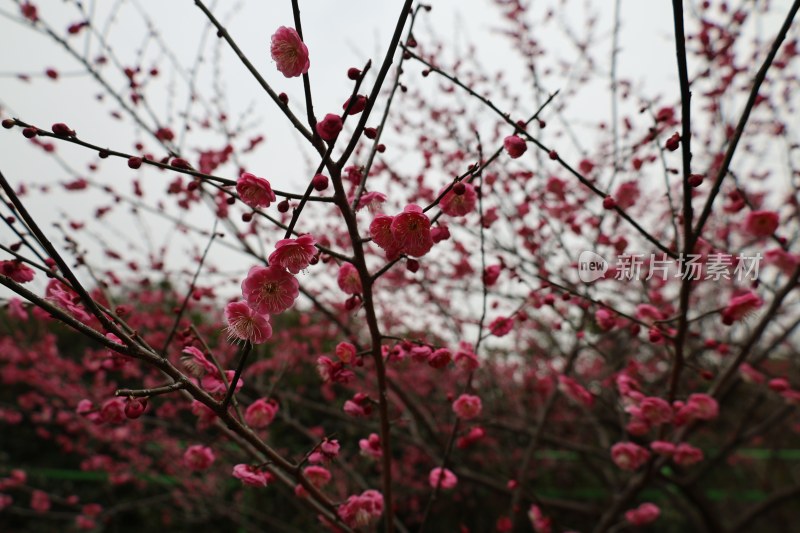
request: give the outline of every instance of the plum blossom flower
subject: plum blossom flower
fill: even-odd
[[[452,354],[450,350],[446,348],[441,348],[432,352],[428,358],[427,363],[433,368],[439,369],[443,368],[448,365],[452,358]]]
[[[637,418],[633,418],[626,424],[625,431],[631,435],[638,436],[644,436],[649,432],[651,428],[649,424],[644,420]]]
[[[453,402],[452,407],[455,414],[460,418],[464,420],[469,420],[480,416],[482,409],[482,404],[481,400],[478,396],[466,394],[462,394]]]
[[[621,183],[614,194],[614,198],[616,202],[616,205],[623,209],[627,209],[633,206],[637,201],[640,195],[640,191],[637,182],[632,181]]]
[[[499,278],[502,271],[502,265],[490,265],[485,268],[482,278],[483,281],[487,287],[491,287],[496,283]]]
[[[459,345],[459,349],[452,358],[457,367],[467,372],[473,371],[479,367],[480,363],[476,355],[472,350],[471,346],[467,343],[462,341]]]
[[[125,402],[123,398],[111,398],[103,403],[100,409],[100,418],[104,423],[117,424],[124,422],[126,418],[125,413]]]
[[[638,508],[630,510],[625,513],[625,518],[627,522],[634,526],[641,526],[649,524],[657,520],[660,515],[660,508],[654,504],[649,502],[641,504]]]
[[[514,326],[514,319],[511,317],[505,317],[501,316],[493,320],[489,325],[489,330],[493,335],[498,337],[502,337],[506,335],[511,332]]]
[[[344,262],[340,268],[337,277],[337,283],[340,289],[346,294],[360,294],[363,290],[360,278],[356,267],[350,263]]]
[[[351,363],[355,359],[356,355],[356,347],[351,343],[345,342],[341,342],[336,346],[335,351],[336,355],[342,363],[347,364]]]
[[[186,468],[195,471],[200,471],[208,469],[213,463],[215,459],[215,456],[211,448],[201,445],[191,445],[185,452],[183,456],[183,463]]]
[[[608,331],[612,329],[616,326],[616,319],[613,313],[607,309],[603,308],[599,308],[595,313],[595,320],[599,328],[604,331]]]
[[[205,375],[201,380],[200,383],[203,389],[215,396],[222,396],[226,394],[228,390],[228,384],[232,383],[235,372],[232,370],[225,370],[225,376],[227,383],[222,379],[219,371],[215,369],[214,373]],[[244,383],[244,380],[240,378],[237,382],[235,392],[238,392],[242,387]]]
[[[4,508],[8,507],[13,504],[13,499],[10,495],[4,494],[0,494],[0,510],[1,512]]]
[[[532,505],[528,512],[528,517],[536,533],[550,533],[552,529],[552,519],[544,515],[540,508],[536,505]]]
[[[343,122],[340,116],[333,114],[326,114],[325,117],[316,124],[316,131],[322,139],[328,142],[334,142],[343,128]]]
[[[786,276],[791,275],[800,263],[800,257],[796,254],[792,254],[780,248],[775,248],[766,251],[764,255],[767,262],[774,265],[782,271]]]
[[[360,439],[359,442],[360,453],[365,456],[375,459],[382,458],[383,454],[380,438],[377,434],[372,433],[365,439]]]
[[[245,300],[256,312],[261,313],[277,314],[292,306],[299,293],[299,284],[294,276],[278,265],[272,265],[268,267],[256,266],[251,268],[246,278],[242,283],[242,292]]]
[[[0,261],[0,274],[4,275],[18,283],[27,283],[34,279],[35,272],[21,261],[11,260]]]
[[[449,469],[436,467],[432,469],[429,474],[429,485],[434,489],[438,487],[444,490],[452,490],[457,484],[458,480],[456,475],[451,471]]]
[[[632,442],[620,442],[613,445],[611,450],[612,460],[620,469],[627,470],[636,470],[640,467],[648,460],[650,453],[644,448]]]
[[[304,468],[303,471],[303,476],[315,487],[319,489],[331,482],[331,471],[322,466],[312,465]],[[308,497],[308,493],[303,485],[297,485],[294,489],[295,494],[302,498]]]
[[[689,466],[703,460],[704,456],[702,450],[699,449],[686,443],[679,443],[675,449],[673,456],[673,461],[677,464],[683,466]]]
[[[272,329],[269,319],[269,315],[256,313],[246,302],[238,301],[226,305],[224,313],[226,321],[228,325],[227,331],[230,339],[238,339],[250,342],[254,344],[262,344],[272,336]]]
[[[426,345],[414,345],[408,352],[413,362],[427,362],[431,355],[433,351],[431,347]]]
[[[359,495],[351,495],[346,502],[338,507],[338,514],[347,525],[353,528],[362,528],[375,523],[379,519],[383,512],[384,508],[384,498],[380,492],[373,490],[367,490]]]
[[[182,355],[181,360],[184,366],[195,376],[200,376],[209,373],[218,373],[218,369],[198,348],[191,346],[187,346],[182,351]]]
[[[265,428],[274,420],[279,408],[277,402],[273,399],[268,399],[260,398],[250,404],[246,410],[244,415],[245,421],[250,427],[258,429]]]
[[[30,2],[25,2],[20,5],[20,10],[23,16],[30,21],[34,23],[38,21],[38,12],[36,6]]]
[[[779,226],[779,216],[777,212],[763,210],[761,211],[753,211],[749,212],[745,219],[743,226],[744,233],[756,237],[767,237],[773,234]]]
[[[575,380],[567,376],[559,375],[558,378],[558,387],[561,392],[571,400],[588,408],[591,408],[594,403],[594,398],[592,394]]]
[[[402,252],[415,257],[420,257],[428,253],[433,245],[433,241],[431,237],[431,225],[430,221],[419,206],[412,204],[405,207],[404,211],[396,216],[392,220],[390,228],[392,236]]]
[[[368,404],[364,404],[351,400],[346,400],[343,406],[343,411],[350,416],[357,418],[364,418],[370,415],[372,411],[372,407]]]
[[[525,153],[527,149],[527,145],[523,139],[516,135],[509,135],[504,140],[504,146],[507,152],[511,158],[515,159],[521,157]]]
[[[730,325],[735,321],[743,319],[751,313],[762,306],[763,301],[758,295],[751,291],[732,297],[727,306],[722,312],[722,320],[725,325]]]
[[[676,447],[673,443],[666,441],[654,441],[650,443],[650,447],[653,452],[659,455],[671,457],[675,452]]]
[[[266,487],[273,478],[272,474],[266,471],[263,471],[251,465],[245,464],[238,464],[234,466],[232,476],[238,479],[245,485],[257,487]]]
[[[446,224],[440,221],[438,225],[431,229],[431,237],[434,243],[437,243],[446,240],[450,238],[450,234],[449,229]]]
[[[707,394],[700,393],[696,393],[690,395],[685,406],[690,409],[692,417],[693,419],[708,421],[717,418],[719,412],[719,408],[717,400]]]
[[[348,98],[342,106],[343,111],[347,111],[349,115],[354,115],[362,112],[365,108],[368,101],[366,96],[362,95],[356,95],[351,107],[351,98]],[[349,112],[347,109],[349,105],[350,107]]]
[[[384,214],[379,214],[373,220],[370,225],[369,230],[372,241],[385,251],[387,256],[390,260],[396,258],[401,252],[400,245],[395,238],[391,230],[391,228],[394,218]]]
[[[340,446],[337,439],[333,439],[329,440],[325,438],[316,451],[309,456],[309,461],[319,463],[327,462],[337,457],[340,450]]]
[[[343,169],[343,177],[348,181],[354,185],[358,185],[361,183],[363,175],[365,169],[363,166],[355,165],[349,165]]]
[[[327,356],[320,356],[317,360],[317,370],[323,382],[348,383],[354,376],[353,372],[345,367],[345,363],[342,361],[335,362]]]
[[[358,211],[359,210],[365,207],[374,214],[386,200],[386,195],[379,192],[372,191],[364,193],[360,198],[357,207]]]
[[[673,415],[672,407],[665,399],[654,397],[646,397],[640,401],[638,407],[630,406],[627,411],[644,420],[649,424],[655,426],[671,422]]]
[[[331,472],[327,469],[320,466],[312,465],[304,468],[303,473],[310,483],[317,488],[321,488],[329,483],[331,479]]]
[[[276,264],[286,269],[293,274],[297,274],[308,266],[313,258],[317,251],[315,246],[316,240],[309,234],[305,234],[295,239],[282,239],[277,242],[275,249],[270,255],[268,259],[271,264]]]
[[[309,53],[308,48],[303,42],[295,29],[282,26],[272,36],[270,49],[272,58],[276,63],[278,69],[286,78],[297,77],[308,72],[310,66]]]
[[[33,510],[37,513],[41,514],[45,513],[49,510],[51,506],[51,502],[48,494],[41,490],[33,490],[31,494],[31,500],[30,505]]]
[[[248,172],[243,172],[237,181],[236,188],[238,195],[245,204],[253,208],[265,208],[269,207],[270,203],[276,201],[276,196],[273,191],[269,182]]]
[[[125,416],[130,419],[136,419],[142,416],[146,410],[148,402],[146,398],[135,398],[131,399],[129,398],[126,402],[124,412]]]
[[[19,320],[24,321],[28,320],[28,314],[21,299],[15,297],[11,297],[8,302],[8,312],[9,316]]]
[[[459,437],[456,442],[456,446],[460,449],[465,449],[477,442],[485,437],[485,430],[480,427],[472,427],[466,435]]]
[[[440,202],[440,207],[443,213],[450,216],[463,216],[473,211],[477,204],[477,193],[474,186],[470,183],[458,182],[463,188],[460,195],[453,186],[442,198]]]
[[[73,315],[77,319],[83,322],[89,322],[92,318],[81,305],[79,305],[80,298],[73,290],[64,285],[56,279],[52,279],[48,284],[45,291],[46,298]]]

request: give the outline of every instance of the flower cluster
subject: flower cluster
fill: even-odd
[[[382,494],[374,490],[367,490],[359,495],[351,495],[346,502],[340,505],[338,509],[338,513],[341,518],[348,526],[358,528],[366,527],[377,522],[384,510],[384,500]]]
[[[370,225],[370,235],[375,243],[385,251],[388,258],[392,259],[398,257],[401,253],[417,257],[423,256],[429,252],[434,244],[431,232],[431,222],[418,205],[412,204],[405,207],[403,212],[393,217],[381,214],[375,217]]]

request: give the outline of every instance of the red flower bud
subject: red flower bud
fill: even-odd
[[[52,131],[55,135],[68,137],[69,136],[75,136],[75,131],[69,128],[66,124],[62,123],[56,123],[51,126]]]
[[[318,174],[313,177],[312,181],[312,185],[315,190],[320,191],[325,190],[328,186],[328,177],[322,174]]]
[[[670,151],[674,151],[677,150],[680,144],[681,138],[680,134],[676,132],[667,140],[665,144],[665,148]]]

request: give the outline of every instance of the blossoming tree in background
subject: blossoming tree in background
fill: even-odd
[[[616,531],[643,526],[656,530],[743,531],[761,525],[776,531],[797,521],[800,376],[797,365],[798,196],[797,0],[790,5],[673,1],[675,83],[654,94],[616,75],[624,1],[615,1],[608,50],[600,55],[597,6],[586,11],[580,35],[558,15],[568,1],[545,5],[495,0],[505,37],[521,60],[520,83],[484,66],[471,51],[453,54],[424,22],[432,7],[409,0],[396,3],[396,23],[383,55],[338,73],[351,84],[338,109],[319,109],[314,67],[332,59],[304,41],[298,0],[291,1],[293,19],[265,36],[258,58],[240,47],[215,6],[195,0],[209,36],[187,76],[186,112],[175,112],[176,80],[161,85],[159,63],[174,61],[146,11],[138,9],[157,54],[119,57],[110,43],[113,33],[85,2],[68,2],[75,18],[66,25],[39,3],[11,1],[2,14],[59,44],[94,81],[114,118],[131,123],[142,140],[120,147],[81,134],[82,126],[48,116],[49,126],[3,108],[4,139],[19,134],[60,166],[53,183],[12,175],[0,164],[4,204],[0,282],[7,290],[0,351],[3,440],[0,523],[12,529],[43,530],[64,522],[80,529],[209,526],[257,531]],[[257,157],[271,124],[253,137],[244,122],[234,125],[222,108],[218,78],[206,95],[197,81],[206,49],[252,75],[252,90],[276,108],[300,144],[292,189],[276,187],[269,163]],[[600,83],[610,115],[574,120],[569,105]],[[68,211],[53,226],[40,223],[36,200],[86,206],[99,196],[106,200],[91,213]],[[553,29],[574,46],[567,55],[537,37],[534,27]],[[14,83],[62,82],[53,67],[38,79],[21,72]],[[177,241],[192,254],[189,260],[169,256]],[[60,154],[77,148],[86,170]],[[154,102],[159,90],[170,95],[163,111]],[[150,234],[146,220],[158,220],[160,234]],[[122,74],[124,89],[110,81]]]

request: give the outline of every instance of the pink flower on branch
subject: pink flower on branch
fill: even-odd
[[[450,216],[463,216],[473,211],[477,204],[477,193],[474,186],[470,183],[458,182],[442,198],[440,202],[440,207],[443,213]]]
[[[227,393],[229,385],[232,381],[235,374],[234,370],[225,370],[225,377],[226,381],[224,381],[216,368],[214,373],[206,375],[201,379],[200,384],[206,391],[215,396],[223,396]],[[235,392],[238,392],[242,387],[244,383],[243,379],[240,378],[237,382]]]
[[[253,428],[262,429],[270,425],[274,419],[279,409],[277,402],[272,399],[259,398],[247,407],[244,417],[247,424]]]
[[[357,207],[358,211],[359,210],[365,207],[371,212],[375,213],[386,200],[386,195],[379,192],[372,191],[364,193],[360,198]]]
[[[260,313],[278,314],[291,307],[299,294],[299,283],[295,277],[278,265],[272,265],[268,267],[257,266],[252,267],[242,285],[243,297],[253,310]]]
[[[182,351],[182,355],[181,360],[184,366],[191,373],[196,376],[201,376],[205,374],[214,374],[219,372],[217,368],[198,348],[191,346],[187,346]]]
[[[673,456],[673,461],[680,466],[689,466],[703,460],[704,456],[703,451],[686,443],[680,443],[675,449]]]
[[[380,459],[383,455],[380,438],[377,434],[371,433],[368,438],[359,440],[360,453],[365,456],[375,459]]]
[[[391,228],[394,218],[384,214],[379,214],[373,220],[370,225],[369,230],[372,241],[385,251],[388,259],[395,259],[401,252],[400,245],[397,241],[392,233]]]
[[[326,114],[324,118],[316,124],[316,130],[322,139],[328,142],[334,142],[343,128],[343,122],[340,116],[333,114]]]
[[[213,463],[215,459],[215,456],[213,452],[209,447],[201,445],[191,445],[185,452],[183,458],[183,464],[189,469],[195,471],[200,471],[208,469]]]
[[[551,533],[552,529],[552,519],[544,514],[541,509],[541,508],[536,505],[532,505],[529,509],[528,513],[528,517],[536,533]]]
[[[630,510],[625,513],[625,518],[627,522],[634,526],[643,526],[651,523],[658,519],[660,515],[660,511],[659,507],[652,503],[643,503],[637,508]]]
[[[574,402],[582,405],[587,408],[591,408],[594,403],[594,396],[586,389],[575,380],[567,376],[559,375],[558,378],[558,388],[565,396]]]
[[[520,137],[516,135],[507,136],[504,140],[504,146],[507,152],[511,158],[515,159],[520,157],[526,152],[527,148],[526,142]]]
[[[747,292],[731,298],[727,306],[722,312],[722,322],[727,325],[731,325],[734,322],[742,319],[746,317],[762,306],[763,300],[755,293],[751,291]]]
[[[433,241],[431,235],[431,222],[418,205],[407,205],[404,211],[393,218],[390,226],[390,230],[394,241],[398,246],[402,252],[415,257],[420,257],[429,252],[433,245]]]
[[[11,260],[6,260],[4,261],[0,261],[0,274],[4,275],[18,283],[26,283],[33,280],[35,272],[21,261]]]
[[[611,449],[612,460],[620,469],[634,471],[641,467],[650,457],[650,452],[644,448],[632,442],[620,442],[613,445]]]
[[[360,294],[363,290],[359,274],[355,266],[350,263],[344,262],[340,268],[337,277],[337,283],[339,287],[344,293],[353,295],[356,294]]]
[[[232,474],[235,478],[239,479],[244,485],[256,487],[266,487],[273,479],[272,474],[266,471],[263,471],[256,467],[246,464],[238,464],[234,466]]]
[[[246,302],[240,301],[227,304],[224,311],[225,319],[228,325],[227,330],[230,338],[248,341],[254,344],[260,344],[265,342],[272,336],[272,328],[269,321],[269,315],[255,312]]]
[[[345,364],[349,364],[355,360],[356,354],[356,347],[352,343],[346,342],[340,342],[335,349],[335,353],[341,362]]]
[[[707,394],[700,393],[696,393],[689,396],[686,406],[690,411],[692,418],[698,420],[709,421],[717,418],[719,411],[719,406],[717,400]]]
[[[745,233],[754,237],[767,237],[773,234],[777,229],[779,225],[779,216],[777,212],[761,210],[763,211],[753,211],[747,214],[743,227]]]
[[[236,188],[238,195],[245,204],[253,208],[265,208],[269,207],[270,203],[276,201],[276,196],[273,191],[269,182],[248,172],[244,172],[237,181]]]
[[[384,499],[382,494],[374,490],[368,490],[359,495],[353,495],[349,497],[345,503],[339,506],[338,510],[338,514],[347,525],[354,528],[361,528],[366,527],[377,522],[384,510]]]
[[[453,402],[452,407],[455,414],[460,418],[464,420],[469,420],[480,416],[482,409],[482,404],[481,400],[478,396],[466,394],[462,394]]]
[[[436,467],[436,468],[432,469],[429,475],[429,485],[433,488],[439,487],[444,490],[452,490],[457,484],[458,480],[456,475],[451,471],[449,469]]]
[[[272,36],[270,49],[272,58],[276,63],[278,69],[286,78],[296,77],[300,76],[308,72],[310,66],[309,53],[308,49],[295,29],[282,26]]]
[[[310,234],[306,234],[294,239],[282,239],[277,242],[275,251],[268,258],[270,263],[274,265],[276,264],[286,269],[293,274],[297,274],[308,266],[317,252],[315,245],[317,241]]]

